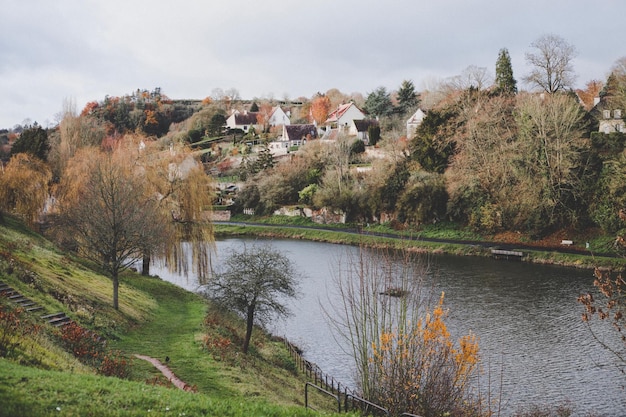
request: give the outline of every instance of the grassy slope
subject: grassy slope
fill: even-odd
[[[11,219],[7,219],[7,225],[0,225],[0,279],[43,306],[48,313],[63,311],[76,321],[106,337],[111,348],[122,350],[129,358],[135,353],[153,356],[162,361],[168,355],[171,359],[169,365],[178,377],[197,389],[197,394],[159,386],[168,384],[148,362],[134,358],[130,382],[97,376],[93,370],[77,362],[73,357],[58,346],[49,325],[34,338],[24,339],[9,359],[0,359],[0,416],[67,415],[145,415],[148,410],[163,412],[168,408],[178,415],[276,415],[311,415],[302,407],[304,379],[293,372],[293,364],[281,344],[258,331],[253,336],[253,354],[243,357],[234,344],[225,358],[212,355],[203,348],[202,339],[208,331],[203,324],[208,308],[220,324],[210,331],[229,335],[237,342],[244,331],[240,320],[214,310],[200,297],[159,279],[130,273],[123,276],[120,288],[120,312],[111,308],[111,281],[83,263],[58,250],[50,243]],[[31,315],[29,320],[40,322],[38,315]]]

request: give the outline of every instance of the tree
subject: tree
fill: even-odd
[[[404,115],[408,112],[413,109],[418,105],[419,101],[415,89],[413,82],[409,80],[404,80],[401,85],[397,93],[397,98],[398,102],[397,111],[400,115]]]
[[[454,110],[450,108],[429,111],[416,131],[415,137],[411,139],[411,154],[412,158],[419,162],[423,169],[430,172],[442,173],[447,168],[449,159],[454,150],[454,144],[448,142],[444,139],[446,135],[441,133],[445,128],[446,124],[456,116]]]
[[[589,111],[596,105],[595,100],[600,97],[600,93],[602,90],[604,85],[601,81],[597,80],[592,80],[587,82],[584,89],[577,89],[576,92],[580,98],[584,105],[585,110]]]
[[[488,72],[487,68],[470,65],[462,71],[462,73],[456,76],[451,77],[447,80],[446,85],[447,89],[459,91],[469,90],[469,89],[481,91],[482,90],[491,83],[492,77]]]
[[[572,62],[577,53],[575,47],[562,38],[556,35],[550,34],[541,37],[530,45],[537,50],[534,53],[530,52],[525,55],[526,61],[532,68],[531,72],[523,79],[530,85],[538,87],[542,90],[550,94],[560,91],[564,91],[572,86],[576,77],[573,69]]]
[[[364,109],[370,116],[375,117],[386,117],[390,115],[393,111],[393,106],[391,101],[390,94],[385,87],[381,86],[376,89],[372,92],[368,94],[367,98],[364,105]]]
[[[328,117],[329,112],[331,107],[331,103],[330,98],[325,95],[319,94],[311,101],[311,115],[314,121],[317,125],[321,125],[325,122]]]
[[[250,341],[255,323],[264,323],[272,317],[288,315],[288,311],[282,300],[286,297],[295,297],[297,293],[298,275],[294,266],[286,255],[280,252],[268,244],[255,244],[250,247],[246,245],[240,250],[233,250],[225,260],[223,270],[216,273],[206,288],[206,294],[221,305],[242,315],[246,321],[246,333],[242,348],[244,355],[248,353]]]
[[[146,248],[157,247],[165,239],[162,224],[158,219],[157,201],[152,198],[144,198],[144,179],[136,176],[128,159],[118,153],[102,153],[90,148],[78,152],[76,157],[69,161],[62,186],[65,192],[61,201],[62,224],[69,232],[68,236],[75,242],[81,255],[99,264],[112,280],[113,286],[113,308],[119,309],[118,295],[119,289],[119,274],[143,256]],[[81,155],[87,151],[90,155]],[[80,181],[71,181],[77,177]]]
[[[594,338],[599,342],[602,347],[612,353],[619,362],[618,367],[622,373],[626,373],[626,282],[621,274],[615,274],[610,271],[605,271],[595,268],[594,286],[596,290],[595,296],[590,291],[578,297],[578,302],[584,306],[585,310],[582,314],[582,320],[588,324]],[[595,317],[600,321],[609,323],[615,331],[617,337],[613,339],[599,336],[595,333],[591,320]],[[617,242],[623,249],[624,239],[618,236]]]
[[[496,68],[495,91],[499,94],[517,94],[517,81],[514,79],[510,56],[507,49],[503,47],[499,52],[498,58],[496,62]]]
[[[524,193],[518,188],[517,197],[523,197],[516,210],[521,213],[523,205],[531,209],[535,220],[527,219],[530,223],[537,222],[532,228],[536,232],[546,231],[548,228],[574,224],[582,209],[586,206],[584,195],[585,176],[591,174],[585,156],[590,148],[590,142],[585,133],[585,123],[584,112],[577,99],[569,95],[552,95],[544,98],[534,95],[519,97],[515,117],[518,129],[518,137],[516,149],[515,175],[518,182],[524,185]]]
[[[48,133],[40,126],[35,123],[32,127],[25,129],[15,141],[12,146],[11,153],[13,155],[20,153],[28,153],[44,161],[47,159],[49,148]]]
[[[446,312],[443,307],[443,293],[438,303],[433,302],[434,294],[423,280],[427,266],[422,259],[408,251],[394,252],[361,248],[355,253],[349,251],[337,270],[342,271],[334,277],[336,289],[341,296],[342,303],[327,308],[326,313],[339,339],[344,339],[354,358],[358,383],[363,397],[388,409],[392,415],[411,413],[425,416],[454,415],[480,415],[480,400],[472,396],[471,381],[477,375],[479,358],[476,338],[471,334],[460,337],[457,348],[445,324]]]
[[[50,170],[43,161],[27,153],[19,153],[11,158],[6,168],[0,170],[0,223],[2,219],[2,212],[19,215],[28,225],[32,226],[38,218],[49,196],[48,191],[48,185],[52,177]]]

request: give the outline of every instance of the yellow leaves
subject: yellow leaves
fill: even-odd
[[[7,211],[20,216],[30,225],[34,224],[39,214],[42,210],[48,198],[48,185],[52,177],[50,170],[44,162],[37,158],[25,153],[19,153],[12,157],[4,171],[0,171],[0,210]]]
[[[476,371],[479,360],[479,346],[476,336],[471,333],[458,339],[458,347],[455,346],[445,323],[447,312],[443,307],[444,295],[443,293],[438,304],[412,327],[407,326],[408,331],[404,332],[397,329],[390,329],[381,333],[377,342],[372,343],[372,353],[369,359],[370,369],[378,386],[376,390],[380,396],[380,400],[392,408],[397,407],[409,409],[417,407],[425,393],[439,385],[448,387],[448,382],[453,381],[452,391],[461,392],[472,374]]]

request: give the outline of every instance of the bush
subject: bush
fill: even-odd
[[[13,355],[15,351],[20,345],[23,337],[30,334],[33,334],[39,331],[39,327],[33,324],[23,316],[24,310],[20,308],[13,308],[7,305],[0,305],[0,357],[9,357]]]

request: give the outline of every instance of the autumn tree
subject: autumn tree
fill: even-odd
[[[63,108],[62,117],[57,130],[50,135],[50,149],[48,160],[51,164],[56,177],[60,177],[65,168],[67,161],[73,157],[77,150],[83,147],[97,147],[101,145],[106,135],[105,129],[101,122],[95,117],[89,117],[89,110],[92,106],[88,104],[81,115],[77,115],[74,103],[71,101],[66,101]]]
[[[594,272],[595,276],[594,283],[595,291],[585,293],[578,297],[578,302],[584,306],[582,317],[583,322],[587,323],[593,336],[603,348],[612,353],[618,362],[617,366],[622,373],[626,373],[626,318],[626,283],[622,273],[616,273],[596,268]],[[608,323],[612,328],[614,332],[611,336],[615,337],[600,336],[595,328],[603,323]],[[623,238],[618,237],[618,244],[623,248],[624,242]]]
[[[585,110],[590,111],[596,104],[595,100],[600,97],[600,93],[604,85],[601,81],[597,80],[591,80],[586,83],[584,89],[577,89],[576,92],[579,97],[584,104]]]
[[[271,116],[273,112],[273,105],[269,102],[263,102],[259,107],[257,114],[257,123],[262,126],[262,132],[266,134],[269,130],[269,123]]]
[[[331,104],[330,98],[325,95],[319,94],[311,101],[311,115],[314,121],[317,125],[321,125],[327,120],[329,112],[330,112]]]
[[[142,256],[146,247],[157,247],[164,239],[162,223],[158,221],[157,199],[145,197],[143,180],[134,173],[128,160],[118,153],[103,153],[91,148],[79,152],[69,163],[61,186],[65,192],[61,201],[62,224],[69,233],[65,236],[72,240],[78,249],[79,254],[98,263],[111,279],[113,284],[113,307],[119,310],[119,274]],[[80,181],[72,180],[80,177]]]
[[[114,304],[117,304],[117,278],[120,272],[138,259],[144,259],[143,272],[147,274],[151,256],[163,259],[170,270],[186,274],[193,268],[201,282],[205,282],[209,274],[213,238],[212,225],[207,214],[210,210],[213,196],[211,181],[194,156],[182,145],[174,144],[162,150],[157,142],[151,142],[142,137],[126,136],[107,152],[83,148],[69,161],[58,190],[60,205],[60,238],[68,240],[82,253],[101,263],[114,282]]]
[[[298,278],[297,270],[288,257],[268,244],[255,244],[251,246],[245,245],[239,250],[232,250],[224,261],[223,268],[216,273],[205,289],[205,294],[219,304],[242,315],[246,322],[246,331],[242,348],[244,354],[248,353],[251,338],[254,326],[258,323],[265,324],[270,318],[288,315],[288,310],[284,303],[285,298],[291,298],[297,296]]]
[[[407,251],[393,253],[385,250],[372,250],[361,247],[355,252],[348,252],[338,259],[338,272],[334,277],[336,289],[341,296],[339,305],[329,305],[325,310],[339,340],[344,340],[355,361],[358,385],[363,397],[388,409],[393,416],[408,413],[425,416],[450,415],[480,415],[480,401],[470,395],[472,378],[477,375],[479,362],[478,343],[473,334],[461,337],[456,345],[445,324],[447,312],[443,305],[444,298],[442,293],[438,303],[434,299],[434,294],[423,279],[427,266],[422,259]]]
[[[2,212],[18,216],[31,226],[37,221],[49,197],[48,186],[52,177],[50,170],[42,160],[28,153],[20,153],[13,156],[6,167],[0,170],[0,223],[3,219]]]
[[[498,94],[517,94],[517,82],[514,77],[509,53],[507,49],[503,47],[499,52],[498,58],[496,62],[496,67],[495,90]]]
[[[575,80],[575,74],[572,61],[576,56],[576,48],[564,39],[556,35],[550,34],[542,36],[531,44],[535,51],[526,53],[525,57],[528,65],[532,67],[531,72],[523,79],[529,84],[533,86],[538,87],[549,94],[555,93],[559,91],[564,91],[572,86]]]

